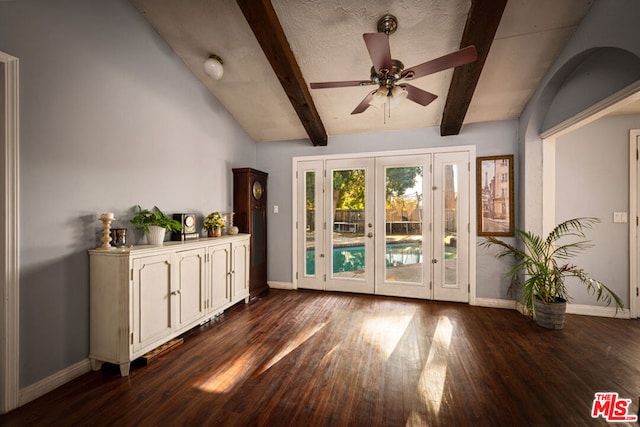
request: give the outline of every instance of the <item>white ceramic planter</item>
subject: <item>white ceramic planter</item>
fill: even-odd
[[[163,245],[164,240],[166,232],[166,229],[158,226],[149,226],[149,231],[147,234],[147,240],[148,244],[153,245]]]

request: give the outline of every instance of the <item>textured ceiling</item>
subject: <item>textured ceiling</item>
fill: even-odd
[[[260,142],[308,138],[307,134],[237,4],[229,0],[130,0],[203,83],[220,101],[253,139]],[[390,2],[382,0],[272,0],[273,6],[306,82],[368,79],[371,65],[362,34],[376,31],[377,18],[389,12],[398,18],[398,30],[389,37],[392,56],[410,67],[459,49],[471,0],[407,0]],[[519,117],[526,103],[591,4],[593,0],[509,0],[466,116],[465,123],[512,119]],[[440,97],[424,108],[408,100],[391,110],[390,117],[385,117],[382,109],[370,108],[358,115],[349,114],[372,88],[309,89],[328,136],[347,134],[439,126],[453,71],[448,70],[415,80],[411,83]],[[219,55],[224,61],[225,72],[222,80],[214,81],[203,73],[202,64],[211,52]]]

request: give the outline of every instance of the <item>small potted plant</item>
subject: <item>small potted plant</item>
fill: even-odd
[[[592,246],[591,242],[585,239],[584,229],[591,229],[598,219],[586,217],[570,219],[559,224],[544,238],[527,231],[515,230],[516,244],[512,245],[493,236],[487,237],[480,245],[486,247],[497,246],[501,249],[496,256],[500,258],[507,256],[513,257],[517,264],[507,273],[511,278],[513,288],[519,291],[521,301],[527,311],[535,318],[538,325],[551,329],[559,329],[563,328],[566,303],[570,298],[565,283],[565,278],[574,277],[584,284],[590,294],[594,295],[597,301],[602,301],[609,306],[614,301],[616,309],[623,308],[622,300],[602,282],[592,278],[580,268],[569,261],[580,252]],[[567,241],[560,238],[576,238],[579,240]]]
[[[133,218],[130,221],[135,229],[142,229],[145,233],[147,237],[147,242],[152,245],[162,245],[165,237],[166,231],[176,232],[181,230],[181,224],[179,221],[169,218],[156,206],[153,212],[147,209],[143,209],[137,204],[137,212]]]
[[[207,230],[209,237],[219,237],[222,233],[222,229],[225,225],[225,218],[218,212],[213,212],[206,216],[204,220],[203,225],[204,229]]]

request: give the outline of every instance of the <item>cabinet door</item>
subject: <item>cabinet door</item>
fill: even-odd
[[[205,248],[201,248],[191,250],[178,252],[177,255],[178,284],[176,294],[174,298],[178,300],[177,309],[177,316],[178,328],[181,329],[200,322],[204,315],[206,310],[205,303]]]
[[[232,270],[232,299],[234,302],[249,296],[249,259],[250,247],[249,240],[244,240],[233,243]]]
[[[173,306],[171,293],[175,291],[172,265],[173,257],[172,253],[154,256],[134,259],[133,264],[132,333],[132,343],[134,353],[161,340],[171,334],[175,326],[173,320]]]
[[[222,244],[208,247],[209,257],[208,271],[209,275],[209,306],[212,313],[220,311],[230,302],[231,298],[229,282],[231,267],[231,244]]]

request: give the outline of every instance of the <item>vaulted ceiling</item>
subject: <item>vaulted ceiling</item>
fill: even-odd
[[[233,116],[248,134],[257,142],[308,139],[315,145],[325,145],[331,135],[377,132],[438,126],[442,135],[458,134],[463,124],[518,118],[530,97],[590,6],[593,0],[401,0],[395,1],[371,0],[130,0],[196,76]],[[373,86],[326,89],[311,89],[308,83],[317,82],[369,79],[372,62],[362,35],[375,32],[378,18],[390,13],[398,19],[398,29],[389,39],[392,57],[412,67],[472,44],[478,49],[478,60],[470,64],[432,74],[412,81],[412,85],[439,96],[435,101],[424,107],[408,100],[387,110],[372,107],[360,114],[352,115],[354,109],[371,90]],[[203,72],[203,63],[213,52],[224,60],[224,77],[216,82]]]

